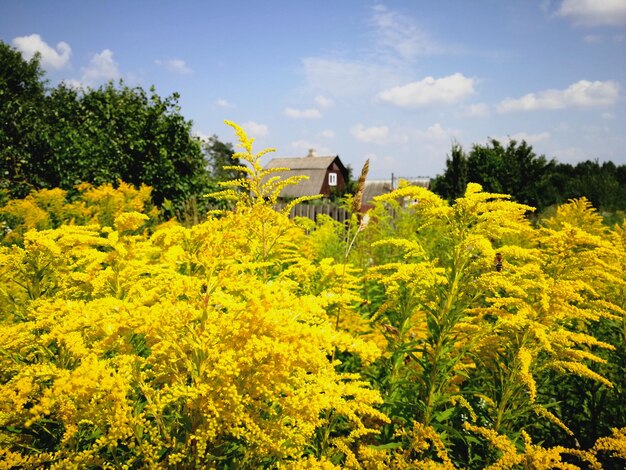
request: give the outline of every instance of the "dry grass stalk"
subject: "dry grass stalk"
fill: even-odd
[[[360,212],[362,205],[366,179],[369,169],[369,159],[367,159],[363,167],[357,183],[355,194],[352,203],[352,212],[356,214],[360,218]]]

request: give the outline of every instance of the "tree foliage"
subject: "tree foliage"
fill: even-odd
[[[468,182],[474,182],[480,184],[488,191],[512,195],[518,202],[541,208],[551,203],[549,192],[550,184],[548,177],[551,173],[556,161],[549,161],[543,156],[537,156],[531,147],[524,140],[520,143],[511,139],[505,148],[497,139],[492,139],[485,145],[475,144],[469,153],[465,153],[460,145],[456,143],[452,146],[451,156],[446,160],[446,170],[443,175],[436,178],[432,185],[434,191],[449,199],[454,199],[463,195]]]
[[[19,53],[5,44],[0,44],[2,96],[2,122],[0,126],[1,184],[17,196],[22,196],[31,189],[59,187],[68,190],[83,182],[95,184],[116,183],[121,180],[134,185],[147,184],[153,188],[154,201],[159,205],[166,199],[179,207],[192,196],[199,196],[209,189],[209,175],[200,142],[191,135],[191,123],[180,114],[177,92],[166,98],[160,97],[152,87],[148,93],[140,87],[130,87],[121,82],[115,84],[111,82],[96,89],[76,89],[63,84],[53,88],[46,88],[37,57],[26,63]]]
[[[165,198],[180,203],[206,189],[207,177],[204,160],[199,142],[191,136],[191,124],[180,115],[177,101],[179,97],[175,94],[165,99],[158,96],[152,87],[149,94],[139,87],[130,88],[120,83],[119,88],[110,83],[95,90],[78,91],[62,85],[53,90],[48,99],[50,112],[48,125],[52,175],[58,181],[49,181],[52,185],[67,188],[85,181],[97,184],[122,180],[135,185],[147,184],[153,187],[155,202],[160,204]]]
[[[203,150],[207,164],[210,180],[216,183],[235,180],[246,176],[246,172],[232,168],[241,165],[240,157],[235,157],[235,151],[234,146],[230,143],[221,142],[215,134],[206,140],[202,145]]]
[[[39,65],[39,59],[37,55],[28,61],[24,60],[19,52],[0,41],[0,188],[10,188],[14,195],[23,196],[31,186],[41,185],[42,181],[35,174],[35,160],[42,160],[48,152],[41,132],[44,126],[42,114],[45,104],[45,82],[42,81],[43,73]]]
[[[613,162],[584,161],[574,165],[558,162],[554,159],[548,161],[544,155],[537,156],[531,146],[524,141],[518,142],[512,139],[505,147],[498,140],[492,139],[485,145],[474,144],[467,154],[458,143],[454,143],[443,174],[436,177],[431,183],[432,190],[446,199],[453,200],[462,196],[468,183],[473,182],[480,184],[488,191],[510,194],[516,201],[533,206],[541,211],[551,206],[564,203],[571,199],[585,197],[596,207],[604,212],[626,211],[626,165],[616,166]]]

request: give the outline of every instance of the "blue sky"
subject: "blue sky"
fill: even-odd
[[[304,156],[311,147],[320,155],[338,155],[358,173],[366,158],[371,159],[371,178],[398,176],[434,176],[442,172],[453,141],[459,142],[466,149],[489,138],[527,140],[537,153],[569,164],[588,159],[626,164],[626,0],[437,0],[413,0],[377,2],[349,0],[188,1],[2,0],[0,4],[0,39],[22,51],[26,58],[40,50],[46,75],[53,86],[63,80],[73,85],[96,86],[112,79],[148,88],[153,84],[161,97],[179,91],[182,115],[194,122],[194,131],[201,136],[217,135],[223,141],[234,142],[234,133],[222,121],[234,120],[256,139],[256,148],[277,147],[276,156]]]

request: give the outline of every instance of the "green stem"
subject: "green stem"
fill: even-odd
[[[439,330],[436,342],[432,354],[432,366],[428,379],[428,388],[424,404],[424,412],[423,421],[425,425],[429,425],[433,417],[435,397],[435,395],[447,384],[438,379],[439,374],[442,369],[443,346],[448,339],[449,332],[453,329],[456,323],[455,319],[450,318],[450,314],[458,298],[463,269],[465,264],[461,258],[461,254],[457,250],[454,257],[452,282],[445,302],[440,312],[438,323]],[[434,334],[431,330],[430,335]]]
[[[354,236],[346,249],[344,256],[342,269],[340,289],[339,295],[340,297],[338,305],[337,304],[335,323],[335,329],[339,328],[341,312],[342,307],[341,298],[343,295],[344,287],[345,283],[343,281],[345,277],[348,257],[352,247],[356,239],[359,232],[358,226]],[[333,362],[336,355],[337,349],[335,346],[331,357],[331,362]]]

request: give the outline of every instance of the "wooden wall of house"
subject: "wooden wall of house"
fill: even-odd
[[[339,166],[334,161],[329,167],[326,172],[323,185],[322,186],[321,193],[329,197],[333,189],[340,192],[344,190],[346,186],[345,176],[341,171]],[[331,187],[328,182],[329,173],[337,173],[337,186]]]

